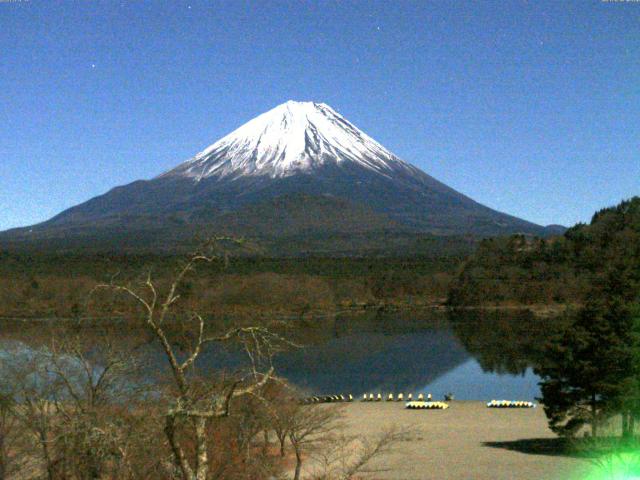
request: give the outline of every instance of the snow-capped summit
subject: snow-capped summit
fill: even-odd
[[[309,173],[317,167],[331,163],[353,162],[370,170],[386,175],[399,168],[413,169],[360,130],[329,106],[323,103],[288,101],[254,118],[182,164],[161,176],[181,176],[200,180],[207,177],[232,178],[243,176],[265,176],[273,178],[285,177],[298,173]]]
[[[252,238],[272,255],[320,252],[324,255],[360,252],[392,252],[405,255],[412,248],[422,251],[421,235],[490,235],[516,233],[546,234],[542,227],[491,209],[476,202],[417,168],[402,161],[327,105],[322,103],[289,101],[251,120],[190,159],[158,177],[121,186],[65,211],[38,225],[0,234],[0,242],[37,242],[47,240],[53,245],[75,244],[99,249],[96,242],[101,241],[104,248],[112,248],[112,242],[130,242],[133,249],[171,248],[177,242],[190,242],[195,232],[212,232]]]

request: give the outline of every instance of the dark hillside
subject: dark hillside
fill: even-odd
[[[328,258],[319,257],[297,258],[233,257],[225,268],[221,263],[201,266],[182,294],[183,299],[194,309],[210,314],[224,313],[257,314],[268,312],[292,313],[296,315],[319,311],[330,313],[344,309],[377,308],[387,306],[422,306],[442,303],[455,270],[464,257],[460,255],[434,257],[358,258]],[[109,282],[115,274],[118,281],[141,281],[149,271],[161,283],[172,277],[177,265],[184,259],[180,256],[83,254],[36,254],[0,252],[0,317],[69,317],[86,314],[111,315],[113,311],[123,312],[120,306],[108,305],[108,309],[84,312],[89,293],[97,283]]]
[[[602,209],[594,214],[590,224],[579,224],[566,231],[563,236],[546,239],[533,239],[520,236],[490,239],[481,242],[476,253],[465,263],[453,284],[449,296],[449,303],[454,306],[469,305],[548,304],[583,304],[588,287],[611,268],[621,268],[637,272],[634,278],[640,277],[640,197],[635,197],[614,207]]]

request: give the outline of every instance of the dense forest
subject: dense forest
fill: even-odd
[[[602,209],[594,214],[590,224],[579,224],[567,230],[563,236],[547,239],[537,239],[521,236],[503,237],[487,239],[481,242],[476,253],[464,263],[457,277],[452,283],[448,303],[453,306],[486,305],[525,305],[546,304],[579,305],[584,303],[591,285],[617,265],[622,263],[628,268],[638,268],[640,255],[640,197],[635,197],[614,207]]]
[[[435,257],[391,258],[292,258],[230,257],[226,260],[200,266],[197,278],[185,284],[180,296],[195,309],[213,314],[218,313],[288,312],[299,315],[316,311],[333,311],[337,309],[377,307],[390,305],[413,306],[440,304],[446,299],[449,285],[464,254]],[[184,257],[171,255],[41,254],[0,252],[0,317],[72,317],[86,314],[111,315],[113,310],[87,312],[86,306],[90,291],[97,283],[138,281],[149,273],[160,283],[171,277]]]
[[[285,311],[300,314],[316,311],[333,311],[337,309],[387,306],[412,307],[447,303],[452,306],[510,307],[529,306],[578,306],[583,304],[592,284],[610,268],[621,262],[636,266],[640,241],[640,197],[596,212],[590,224],[577,224],[561,236],[543,239],[520,235],[480,240],[474,254],[468,256],[474,245],[453,249],[443,254],[401,257],[322,257],[270,258],[261,256],[233,255],[215,264],[203,266],[197,281],[186,285],[182,296],[190,300],[195,308],[209,312]],[[44,253],[0,251],[0,317],[73,317],[83,313],[89,293],[95,284],[110,281],[114,277],[121,281],[133,281],[150,273],[158,281],[169,278],[181,261],[181,255],[85,253]]]

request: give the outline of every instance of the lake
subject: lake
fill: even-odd
[[[305,347],[280,353],[274,360],[276,372],[309,394],[352,394],[357,397],[365,393],[414,393],[430,393],[439,400],[447,393],[453,393],[456,399],[467,400],[514,399],[533,400],[540,394],[537,377],[531,369],[544,354],[543,345],[561,322],[557,319],[539,318],[527,312],[495,312],[478,311],[448,312],[430,310],[418,312],[393,312],[377,311],[364,314],[342,314],[320,319],[306,319],[304,327],[297,327],[296,336]],[[246,358],[236,349],[209,349],[203,353],[199,366],[201,373],[221,365],[230,370],[241,366]],[[155,347],[146,350],[151,365],[165,368],[164,359]],[[10,338],[29,346],[30,327],[23,328],[26,334],[16,336],[14,324]],[[128,330],[116,329],[123,342],[127,341]]]
[[[397,314],[378,315],[355,324],[353,318],[337,319],[345,328],[335,328],[330,338],[307,346],[303,349],[282,354],[275,362],[277,370],[292,382],[314,394],[350,394],[360,396],[364,393],[431,393],[434,398],[442,399],[446,393],[453,393],[456,399],[470,400],[515,399],[534,400],[540,393],[537,377],[532,368],[552,330],[548,326],[554,320],[534,318],[530,313],[468,312],[447,315],[441,312],[432,312],[406,320]]]

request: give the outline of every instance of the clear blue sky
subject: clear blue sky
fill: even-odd
[[[566,1],[344,1],[338,2],[222,1],[101,1],[5,0],[0,3],[0,229],[36,223],[120,184],[152,177],[181,162],[256,115],[290,99],[326,102],[406,161],[486,205],[541,224],[588,221],[593,211],[640,193],[640,2]]]

